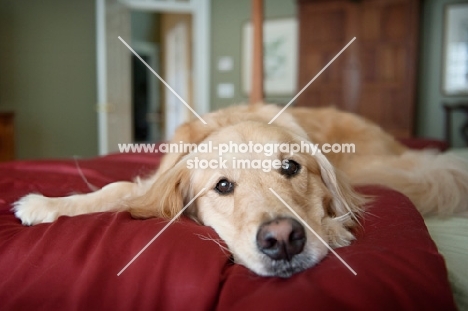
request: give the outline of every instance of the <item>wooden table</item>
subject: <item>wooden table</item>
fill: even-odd
[[[458,111],[462,112],[466,115],[466,119],[461,128],[461,134],[467,146],[468,144],[468,102],[444,102],[443,105],[445,112],[445,138],[448,143],[451,144],[452,134],[452,115],[454,111]]]
[[[0,162],[9,161],[14,160],[15,156],[14,133],[14,112],[0,112]]]

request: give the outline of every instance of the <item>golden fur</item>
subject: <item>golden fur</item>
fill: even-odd
[[[278,112],[279,108],[271,105],[236,106],[205,115],[206,126],[197,120],[186,123],[178,129],[172,141],[199,144],[210,141],[215,146],[231,141],[239,144],[251,141],[262,144],[311,142],[321,145],[328,143],[355,143],[355,154],[334,153],[313,155],[303,152],[293,154],[278,152],[269,157],[262,153],[228,153],[222,156],[227,159],[264,160],[268,158],[298,162],[301,169],[290,178],[274,170],[267,172],[257,169],[235,169],[231,167],[218,169],[188,169],[187,162],[194,159],[218,160],[218,152],[207,153],[197,152],[168,154],[164,158],[158,171],[150,178],[128,182],[113,183],[93,193],[62,198],[46,198],[37,194],[28,195],[15,203],[15,215],[28,225],[53,221],[60,216],[105,211],[130,211],[135,218],[161,217],[171,219],[201,190],[206,188],[185,213],[203,225],[211,226],[226,243],[233,255],[236,262],[244,265],[259,275],[287,277],[314,265],[326,255],[329,250],[310,232],[306,231],[304,248],[291,258],[276,260],[259,251],[258,232],[262,225],[277,219],[294,218],[289,210],[269,191],[270,187],[290,206],[332,247],[347,246],[353,239],[352,229],[356,224],[367,199],[353,190],[353,185],[366,184],[379,184],[393,188],[407,195],[421,213],[447,215],[466,211],[468,207],[468,168],[462,160],[445,154],[410,151],[376,125],[355,115],[330,108],[311,109],[307,108],[290,108],[281,114],[271,125],[267,124]],[[232,181],[234,192],[222,195],[214,189],[221,179]]]

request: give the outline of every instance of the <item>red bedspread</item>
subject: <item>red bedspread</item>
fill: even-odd
[[[394,191],[373,187],[361,188],[363,192],[378,196],[363,221],[363,226],[357,233],[357,240],[351,246],[335,250],[357,273],[356,277],[336,258],[331,254],[315,267],[287,279],[258,277],[243,267],[231,263],[228,255],[213,241],[218,236],[211,228],[200,226],[187,219],[183,219],[169,227],[120,277],[116,274],[168,223],[159,219],[133,220],[128,213],[101,213],[72,217],[60,217],[56,223],[25,227],[10,213],[11,203],[27,193],[38,192],[51,196],[62,196],[77,192],[90,192],[78,172],[73,161],[28,161],[0,164],[0,310],[212,310],[331,310],[449,310],[455,308],[447,278],[444,261],[430,237],[421,217],[406,197]],[[138,175],[150,173],[160,160],[152,155],[113,155],[106,157],[79,161],[82,169],[89,182],[99,187],[117,180],[129,180]]]

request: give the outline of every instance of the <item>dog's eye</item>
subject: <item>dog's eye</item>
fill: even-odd
[[[234,191],[234,183],[231,182],[226,179],[221,179],[217,184],[215,188],[216,191],[221,194],[228,194]]]
[[[283,164],[281,168],[281,174],[285,175],[286,177],[290,177],[295,175],[300,171],[301,167],[298,163],[292,160],[285,160],[287,161],[283,161]]]

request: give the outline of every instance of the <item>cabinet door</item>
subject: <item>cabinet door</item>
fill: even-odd
[[[299,89],[305,85],[318,72],[355,36],[357,40],[298,98],[298,105],[307,106],[328,106],[332,105],[345,110],[357,113],[375,122],[398,137],[409,137],[413,131],[413,116],[415,105],[416,72],[417,68],[416,58],[418,37],[419,1],[415,0],[308,1],[299,1],[300,43]]]
[[[14,160],[14,153],[15,155],[14,148],[15,150],[14,141],[14,113],[6,113],[0,112],[0,162]]]

